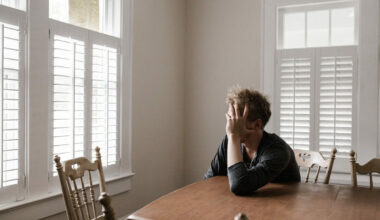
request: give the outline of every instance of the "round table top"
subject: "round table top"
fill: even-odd
[[[220,176],[197,182],[184,187],[168,194],[154,201],[132,214],[128,219],[208,219],[233,219],[235,215],[241,212],[245,213],[250,219],[346,219],[380,219],[380,189],[358,188],[354,188],[344,185],[332,185],[308,183],[295,183],[283,184],[269,183],[252,194],[248,196],[237,196],[230,192],[229,185],[227,177]]]

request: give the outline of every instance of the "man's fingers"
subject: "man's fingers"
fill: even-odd
[[[243,117],[245,120],[248,116],[248,114],[249,108],[248,103],[246,103],[244,109]]]
[[[227,112],[225,115],[227,120],[229,120],[231,118]]]
[[[233,107],[232,103],[229,103],[229,106],[231,110],[231,117],[235,117],[235,114],[236,116],[234,105]]]
[[[255,130],[253,129],[247,129],[246,127],[245,132],[245,134],[248,134],[255,133]]]
[[[240,118],[241,114],[240,116],[240,109],[238,104],[236,104],[236,108],[235,106],[236,110],[235,115],[236,113],[235,117],[237,118]]]

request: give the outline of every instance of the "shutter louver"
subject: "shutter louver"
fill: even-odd
[[[289,145],[295,149],[299,149],[308,150],[310,145],[310,126],[311,114],[310,110],[311,98],[311,67],[312,63],[310,58],[294,57],[285,55],[279,58],[279,65],[278,69],[279,73],[280,93],[280,135]]]
[[[1,169],[0,182],[2,187],[18,184],[19,180],[19,169],[20,137],[20,95],[20,47],[20,31],[18,26],[0,23],[0,72],[2,76],[1,79],[0,90],[1,94],[0,99],[1,110],[0,119],[2,125],[0,128],[0,145],[0,151],[1,155],[0,162]]]
[[[117,70],[117,50],[109,47],[93,44],[93,52],[92,67],[93,67],[92,80],[92,148],[99,146],[102,154],[103,166],[107,166],[116,164],[117,160],[118,132],[117,99],[118,101]],[[95,158],[94,149],[91,157]]]
[[[84,69],[85,49],[84,42],[57,35],[54,35],[53,50],[53,155],[59,155],[63,161],[84,155],[84,80]],[[54,174],[56,172],[53,166]]]
[[[354,61],[353,56],[328,56],[320,58],[320,65],[319,69],[320,73],[320,92],[319,127],[319,147],[321,152],[330,152],[333,147],[337,148],[338,152],[349,152],[352,146],[352,127],[353,105],[353,83]]]

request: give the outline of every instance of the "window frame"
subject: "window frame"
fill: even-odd
[[[376,0],[353,0],[358,6],[358,22],[359,26],[358,41],[358,70],[357,91],[356,98],[357,102],[356,135],[357,135],[356,142],[352,142],[353,146],[357,146],[357,161],[362,164],[380,153],[378,129],[380,125],[379,114],[379,84],[378,80],[379,60],[379,55],[378,51],[379,45],[379,40],[378,36],[380,27],[379,22],[379,2]],[[269,95],[270,101],[275,104],[271,107],[274,113],[277,108],[274,100],[276,80],[275,82],[276,61],[275,56],[277,37],[277,18],[276,12],[279,7],[283,7],[290,5],[310,4],[316,2],[311,0],[264,0],[262,9],[262,29],[263,33],[262,42],[262,56],[261,81],[260,88],[263,93]],[[345,174],[344,178],[348,183],[350,170],[348,158],[337,158],[334,166],[333,173],[341,173]],[[267,131],[276,132],[275,127],[275,120],[273,117],[266,126]],[[319,2],[324,3],[334,2],[332,0],[319,0]],[[334,182],[334,174],[331,181]]]
[[[352,99],[351,138],[351,149],[358,150],[357,146],[354,144],[357,143],[357,122],[358,116],[357,112],[358,106],[357,98],[358,90],[358,53],[356,45],[344,46],[324,47],[316,49],[315,54],[315,61],[317,66],[321,65],[320,64],[321,57],[338,56],[344,56],[351,55],[353,64],[352,75]],[[315,130],[314,135],[315,140],[314,141],[313,150],[320,151],[325,155],[329,157],[331,153],[323,152],[319,149],[316,148],[317,143],[319,147],[320,117],[320,80],[320,74],[316,74],[315,87],[319,89],[315,94],[315,122],[314,126]],[[349,156],[349,152],[337,152],[336,157],[343,157],[347,158]],[[320,68],[315,70],[319,73]]]
[[[315,88],[316,84],[314,83],[316,78],[314,72],[316,64],[313,58],[314,50],[310,48],[304,48],[300,49],[298,48],[296,49],[286,49],[286,51],[281,49],[276,52],[276,61],[277,59],[275,76],[276,84],[276,88],[280,88],[280,74],[278,68],[280,64],[279,58],[285,56],[281,54],[284,52],[291,56],[291,57],[295,59],[302,58],[310,58],[310,113],[309,144],[314,147],[315,144],[313,122],[315,122],[315,103],[313,97],[315,97]],[[281,92],[280,89],[275,89],[274,99],[273,106],[276,106],[276,111],[272,112],[274,113],[272,117],[275,119],[275,130],[278,135],[280,135],[280,126],[281,128],[280,119],[281,114],[280,111]],[[309,149],[312,150],[314,149]]]

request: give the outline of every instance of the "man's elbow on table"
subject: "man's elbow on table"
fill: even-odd
[[[258,187],[250,185],[246,182],[243,180],[238,181],[230,181],[230,191],[236,195],[239,196],[243,196],[248,195],[252,193],[258,189]]]

